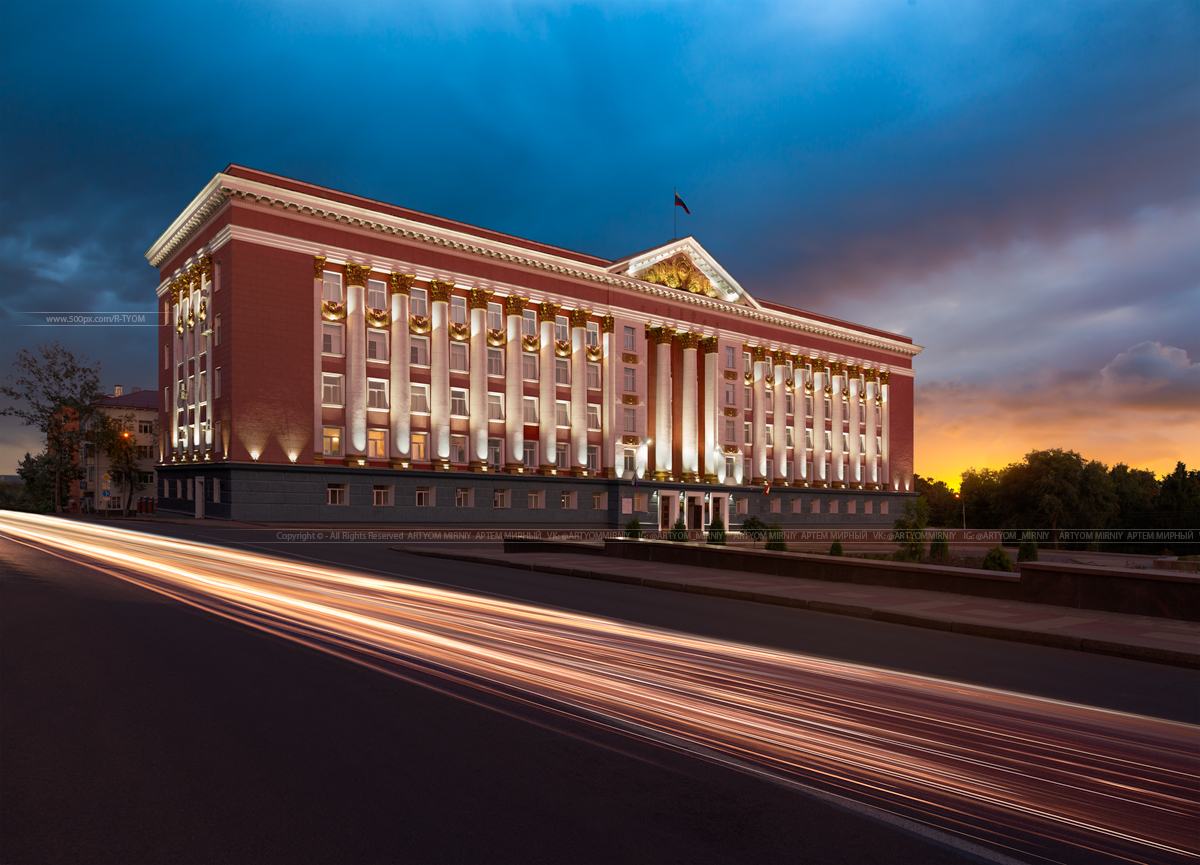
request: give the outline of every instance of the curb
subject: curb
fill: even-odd
[[[980,637],[1005,640],[1195,669],[1200,669],[1200,654],[1184,652],[989,625],[949,621],[874,609],[869,607],[800,599],[747,591],[635,577],[587,569],[575,569],[558,566],[501,561],[485,556],[424,550],[394,545],[391,550],[423,556],[616,583],[809,610]]]

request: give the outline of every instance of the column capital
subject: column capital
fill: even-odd
[[[615,329],[615,318],[611,315],[603,315],[600,324],[601,333],[613,333]]]
[[[430,300],[433,302],[442,302],[449,303],[451,292],[455,285],[453,281],[430,280],[429,285]]]
[[[583,309],[574,309],[569,312],[570,328],[586,328],[591,311]]]
[[[845,365],[839,361],[833,361],[830,365],[831,374],[837,376],[841,375],[845,369]]]
[[[203,254],[199,260],[199,267],[200,273],[211,281],[212,279],[212,256],[208,254]]]
[[[371,266],[363,266],[348,262],[345,264],[345,273],[347,286],[353,286],[364,287],[366,283],[368,276],[372,269]]]
[[[397,272],[391,272],[389,281],[390,283],[390,293],[394,295],[398,294],[409,295],[416,277],[412,274],[405,274]]]
[[[676,338],[681,348],[685,350],[694,350],[698,347],[700,340],[699,334],[688,332],[682,332],[677,335]]]
[[[826,366],[826,362],[823,358],[817,357],[812,358],[813,369],[814,373],[824,373]]]
[[[773,353],[773,361],[775,366],[786,366],[787,361],[789,358],[789,353],[784,350],[775,350]]]
[[[647,333],[647,337],[650,342],[656,345],[669,344],[671,343],[675,333],[674,329],[666,326],[659,327],[648,327]]]
[[[518,316],[522,315],[528,300],[525,298],[514,295],[509,295],[504,300],[505,316],[517,315]]]
[[[486,310],[491,299],[495,291],[478,288],[471,288],[468,293],[468,305],[470,309],[482,309]]]
[[[890,385],[890,371],[883,371],[879,373],[880,377],[880,385]]]
[[[755,346],[752,350],[752,358],[754,362],[765,362],[767,358],[767,348],[760,346]]]
[[[322,278],[326,261],[326,256],[316,255],[314,258],[314,278],[318,279]]]
[[[539,322],[554,322],[558,312],[561,308],[561,305],[545,301],[538,304],[538,318]]]
[[[861,372],[861,367],[856,364],[851,363],[846,365],[845,370],[849,378],[858,378]]]
[[[718,351],[718,341],[717,337],[707,337],[700,340],[699,346],[701,354],[705,355],[712,354],[716,354]]]

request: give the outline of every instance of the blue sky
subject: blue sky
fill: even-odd
[[[678,185],[694,216],[680,215],[680,233],[692,233],[755,295],[902,332],[928,348],[918,359],[917,471],[951,479],[969,465],[1001,465],[1033,447],[1071,446],[1088,456],[1166,470],[1177,458],[1200,464],[1200,8],[1196,3],[945,3],[884,0],[819,4],[430,4],[234,3],[10,4],[0,36],[0,254],[0,376],[17,350],[53,337],[101,361],[105,385],[156,387],[152,330],[35,328],[29,310],[149,311],[156,277],[143,252],[212,175],[232,161],[603,256],[618,257],[671,237],[671,188]],[[31,433],[0,420],[0,474],[37,443]]]

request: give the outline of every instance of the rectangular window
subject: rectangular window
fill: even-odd
[[[556,455],[555,464],[558,469],[565,470],[568,468],[568,446],[564,443],[560,443],[556,445]]]
[[[571,381],[569,360],[564,358],[555,358],[555,381],[556,385],[570,385]]]
[[[522,315],[521,330],[522,336],[533,337],[538,337],[537,317],[535,312],[530,310],[525,310]]]
[[[537,456],[537,442],[531,441],[525,441],[523,444],[523,465],[527,468],[533,469],[538,467]]]
[[[570,406],[569,402],[563,401],[557,401],[555,406],[556,414],[556,426],[561,427],[570,427]]]
[[[753,389],[749,387],[744,387],[744,408],[747,410],[753,410]]]
[[[450,300],[450,319],[451,323],[460,324],[467,324],[467,309],[466,298],[461,296],[452,296]]]
[[[340,355],[343,353],[342,348],[342,326],[338,324],[332,324],[326,323],[322,325],[322,349],[323,353]]]
[[[791,425],[786,428],[786,441],[787,447],[794,447],[794,429]]]
[[[632,498],[626,497],[621,497],[621,515],[631,515],[633,512],[633,502]]]
[[[495,471],[500,471],[503,466],[503,453],[502,440],[497,438],[487,439],[488,465]]]
[[[434,488],[430,487],[416,487],[415,492],[415,506],[420,507],[434,507]]]
[[[748,373],[752,371],[751,353],[747,351],[748,352],[743,352],[743,369],[744,373]]]
[[[451,342],[449,348],[449,368],[453,371],[465,372],[469,371],[469,358],[468,347],[466,343],[456,342]]]
[[[625,367],[623,373],[623,390],[627,392],[632,392],[636,391],[636,368]]]
[[[538,378],[538,359],[537,355],[529,353],[522,353],[522,379],[529,381],[536,381]]]
[[[473,507],[473,488],[456,488],[456,494],[455,507],[460,508]]]
[[[765,427],[766,437],[766,443],[767,447],[774,447],[773,425],[769,425]]]
[[[599,324],[596,322],[587,322],[586,327],[585,341],[587,346],[598,347],[600,343]]]
[[[330,271],[324,271],[322,278],[322,297],[323,301],[338,303],[342,302],[342,274]]]
[[[509,491],[506,489],[495,489],[493,492],[493,507],[499,509],[504,509],[509,507]]]
[[[373,506],[379,506],[383,507],[390,506],[392,502],[392,487],[388,485],[373,485]]]
[[[487,376],[504,376],[504,351],[500,348],[487,348]]]
[[[544,508],[544,500],[543,491],[539,490],[533,490],[528,492],[528,507],[532,509],[540,509]]]
[[[388,389],[388,381],[379,379],[368,379],[368,409],[386,410],[389,406]]]
[[[766,477],[769,479],[775,477],[774,472],[774,463],[773,459],[768,459],[766,462]]]
[[[736,421],[733,419],[725,419],[725,432],[724,441],[728,443],[736,443]]]
[[[505,329],[503,311],[501,304],[495,303],[489,303],[487,309],[487,328],[494,330],[499,330],[503,331]]]
[[[215,344],[220,345],[222,341],[222,322],[221,315],[219,312],[215,317],[215,324],[214,328]]]
[[[347,504],[346,493],[346,484],[329,483],[327,486],[327,504],[338,506]]]
[[[413,433],[411,437],[412,449],[412,460],[418,462],[424,462],[428,461],[427,448],[427,433],[422,432],[418,433]]]
[[[573,491],[561,491],[561,508],[566,509],[577,509],[577,493]]]
[[[753,444],[752,437],[752,424],[748,422],[743,423],[744,429],[744,444],[749,445]]]
[[[728,369],[736,369],[736,354],[734,346],[725,346],[725,367]]]
[[[373,459],[387,459],[387,431],[382,429],[368,429],[367,452],[368,458]]]
[[[806,417],[811,418],[813,415],[813,400],[811,396],[805,396],[805,411]]]
[[[636,451],[631,448],[626,448],[623,452],[622,459],[624,472],[636,472]]]
[[[789,391],[786,394],[786,412],[790,414],[794,413],[793,393]]]
[[[342,384],[343,376],[339,374],[334,374],[324,373],[322,377],[323,383],[322,404],[332,406],[343,406],[342,391]]]
[[[387,307],[387,287],[385,282],[376,280],[368,280],[367,291],[367,304],[369,308],[376,310],[385,310]]]
[[[599,446],[592,445],[588,445],[586,455],[586,464],[589,471],[594,473],[599,471],[599,465],[600,459]]]
[[[624,350],[631,351],[635,351],[635,336],[636,332],[634,327],[626,326],[623,329],[623,346]]]
[[[844,432],[842,434],[842,447],[843,451],[848,453],[849,449],[849,434]]]
[[[798,497],[794,497],[790,499],[790,513],[802,513],[802,500]]]
[[[450,392],[451,404],[450,412],[452,416],[464,417],[468,416],[468,390],[459,388],[451,388]]]
[[[372,360],[385,361],[389,359],[389,350],[388,334],[386,331],[372,330],[368,330],[367,335],[367,358]]]
[[[214,383],[214,398],[220,398],[222,395],[222,374],[221,367],[217,367],[215,370]]]
[[[163,369],[164,371],[169,370],[169,346],[164,344],[163,348],[163,352],[164,364]]]
[[[726,383],[724,387],[724,404],[727,406],[736,407],[736,386],[731,383]]]
[[[523,423],[528,424],[538,424],[538,400],[534,397],[523,397]]]
[[[601,385],[601,370],[598,364],[589,363],[587,366],[587,389],[600,389]]]
[[[748,484],[750,483],[753,477],[752,460],[748,458],[743,460],[743,478],[742,482]]]
[[[458,435],[452,435],[450,438],[450,458],[452,463],[463,464],[467,463],[467,445],[468,441],[466,436]]]
[[[725,477],[727,481],[735,479],[735,458],[731,456],[725,456]]]
[[[429,341],[427,337],[419,336],[412,336],[410,344],[410,363],[417,366],[429,366]]]
[[[647,493],[634,493],[634,510],[638,512],[648,512],[649,497]]]
[[[813,431],[810,427],[805,430],[805,447],[811,450],[813,447]]]
[[[413,287],[410,291],[410,312],[412,316],[424,317],[428,317],[427,290]]]
[[[504,408],[503,403],[504,395],[497,393],[489,393],[487,397],[488,417],[488,421],[500,421],[504,420]]]
[[[323,427],[323,456],[342,456],[341,437],[341,427]]]
[[[425,384],[412,384],[410,392],[411,396],[410,411],[413,413],[429,413],[430,409],[429,402],[429,385]]]
[[[832,449],[832,440],[831,435],[832,435],[830,430],[824,430],[824,447],[827,452]]]
[[[735,499],[735,513],[741,515],[746,515],[748,512],[748,499],[744,497],[739,497]]]
[[[773,497],[770,501],[770,513],[782,513],[782,500],[778,497]]]
[[[634,435],[637,431],[637,413],[635,408],[629,407],[623,408],[623,432]]]
[[[600,406],[595,404],[587,404],[587,429],[592,430],[601,430]]]
[[[149,434],[153,432],[153,421],[140,420],[138,423],[138,430],[139,434]]]
[[[561,316],[557,316],[555,320],[555,341],[569,341],[570,337],[569,328],[569,321],[567,317]]]
[[[824,398],[824,412],[826,418],[832,418],[831,401],[829,397]]]

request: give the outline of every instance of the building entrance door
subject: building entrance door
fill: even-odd
[[[679,492],[660,492],[659,524],[660,530],[665,531],[670,530],[679,516]]]
[[[687,501],[688,501],[687,514],[687,528],[692,531],[702,531],[704,526],[703,518],[704,514],[703,495],[689,495]]]

